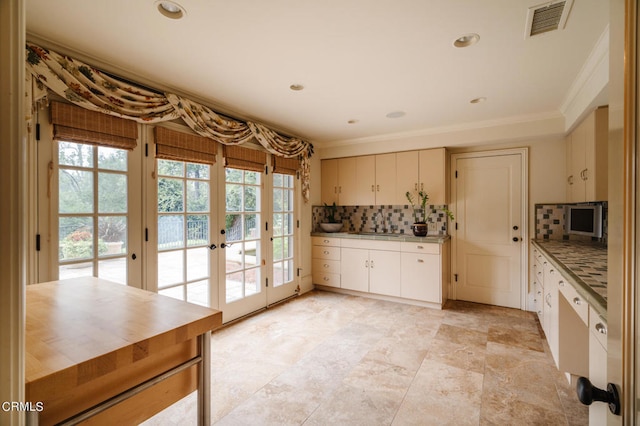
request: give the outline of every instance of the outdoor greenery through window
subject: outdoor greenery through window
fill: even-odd
[[[126,264],[127,226],[127,150],[60,141],[58,145],[58,217],[59,249],[58,254],[60,279],[82,276],[96,276],[123,284],[127,282]]]
[[[205,306],[209,306],[209,293],[210,267],[209,257],[210,207],[210,169],[208,165],[166,160],[158,160],[158,225],[157,230],[158,252],[158,285],[159,293]]]

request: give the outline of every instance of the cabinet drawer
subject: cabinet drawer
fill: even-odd
[[[314,285],[315,284],[333,287],[340,287],[340,278],[341,278],[340,274],[332,273],[325,273],[321,271],[314,271],[312,275]]]
[[[413,253],[436,254],[440,254],[440,244],[436,243],[423,243],[405,242],[401,242],[401,251],[404,252]]]
[[[340,247],[318,246],[312,246],[312,257],[315,259],[336,260],[340,260]]]
[[[332,273],[340,273],[340,260],[317,259],[313,259],[312,266],[313,268],[313,272]]]
[[[317,246],[332,246],[339,247],[340,245],[340,240],[339,238],[327,237],[312,237],[312,245]]]
[[[597,339],[602,345],[607,350],[607,324],[592,307],[589,307],[589,325],[590,331]]]
[[[576,312],[585,325],[589,326],[589,306],[582,296],[579,295],[573,285],[568,282],[562,277],[558,282],[558,286],[561,293]]]

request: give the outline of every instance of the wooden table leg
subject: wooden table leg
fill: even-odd
[[[211,332],[208,331],[198,336],[201,361],[198,380],[198,425],[203,426],[209,426],[211,422],[211,343]]]

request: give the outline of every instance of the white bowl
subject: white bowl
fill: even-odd
[[[328,232],[337,232],[341,230],[344,224],[340,223],[319,223],[320,227],[323,231]]]

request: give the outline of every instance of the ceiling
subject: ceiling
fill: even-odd
[[[170,19],[160,14],[155,0],[27,0],[27,39],[78,57],[95,66],[162,90],[172,90],[237,118],[260,121],[290,135],[302,137],[320,145],[362,140],[383,135],[431,132],[435,129],[485,127],[487,123],[534,122],[542,117],[567,117],[563,107],[575,91],[582,68],[608,26],[608,2],[600,0],[574,0],[565,29],[524,38],[527,9],[545,2],[541,0],[330,0],[326,1],[276,0],[175,0],[187,11],[182,20]],[[476,32],[481,40],[466,49],[453,47],[455,38]],[[403,111],[403,117],[387,118],[387,113]],[[486,96],[486,101],[472,105],[469,100]],[[291,84],[304,85],[303,91],[290,90]]]

